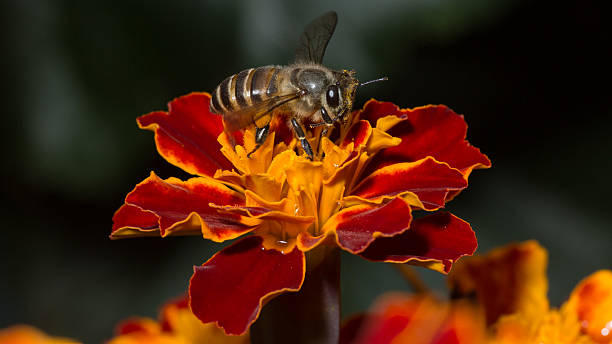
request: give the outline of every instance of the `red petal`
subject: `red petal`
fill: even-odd
[[[222,117],[209,111],[210,95],[206,93],[192,93],[175,99],[168,104],[169,112],[158,111],[139,117],[137,121],[141,128],[155,131],[155,139],[158,151],[167,161],[192,174],[212,176],[218,168],[228,170],[233,167],[220,151],[220,146],[216,138],[223,130]]]
[[[384,117],[392,115],[398,117],[402,117],[403,115],[402,111],[400,110],[398,106],[390,102],[383,102],[377,101],[372,99],[365,104],[364,108],[360,111],[358,115],[360,119],[369,121],[373,125],[371,126],[376,126],[377,120]]]
[[[449,213],[442,212],[416,219],[412,223],[410,229],[396,236],[387,238],[378,238],[360,255],[369,260],[401,263],[408,262],[426,266],[446,273],[450,270],[452,263],[462,256],[473,254],[477,246],[476,237],[469,224]]]
[[[202,322],[215,322],[224,329],[227,334],[242,334],[246,332],[251,324],[257,319],[264,300],[283,292],[299,290],[304,280],[305,266],[304,254],[296,249],[286,254],[273,250],[264,250],[261,237],[252,236],[241,240],[219,252],[201,266],[194,267],[194,273],[191,279],[189,289],[190,305],[193,312]]]
[[[393,197],[401,193],[410,192],[416,194],[426,210],[434,210],[444,206],[447,195],[452,191],[458,191],[467,187],[467,183],[462,174],[456,170],[451,168],[446,164],[438,162],[430,157],[411,163],[403,163],[387,166],[376,171],[362,181],[351,194],[364,198],[371,199],[382,197]]]
[[[126,198],[126,204],[138,207],[141,211],[130,209],[128,213],[136,216],[115,216],[116,222],[113,226],[117,228],[128,227],[140,228],[142,224],[151,224],[150,214],[155,214],[162,237],[177,229],[186,230],[184,229],[201,231],[204,237],[217,241],[221,241],[234,238],[252,229],[243,223],[244,218],[239,215],[219,213],[210,203],[235,206],[244,205],[244,200],[241,194],[231,190],[224,185],[212,179],[204,178],[193,178],[184,182],[173,177],[163,181],[153,173],[149,177],[139,184]],[[118,214],[123,215],[121,208]]]
[[[403,200],[396,198],[389,202],[383,206],[363,205],[359,205],[347,208],[337,213],[327,221],[322,230],[325,233],[331,230],[335,230],[337,235],[338,244],[344,249],[355,254],[363,251],[372,242],[378,237],[395,235],[409,228],[412,219],[410,207]]]
[[[344,139],[341,145],[342,148],[346,147],[349,143],[353,142],[356,150],[359,145],[366,143],[371,134],[372,128],[369,122],[364,120],[360,120],[352,125]]]
[[[138,207],[124,203],[116,212],[113,217],[113,223],[111,235],[111,238],[127,237],[132,236],[141,236],[146,234],[144,233],[151,233],[151,235],[159,235],[158,224],[158,218],[153,212],[144,211]]]
[[[476,148],[470,145],[465,139],[467,131],[467,125],[463,118],[444,105],[419,107],[412,109],[400,109],[391,103],[383,103],[375,101],[369,101],[359,116],[372,122],[379,118],[389,115],[394,115],[406,119],[396,125],[387,132],[391,135],[402,139],[401,144],[387,149],[377,155],[368,167],[368,171],[374,171],[380,168],[394,163],[416,161],[428,156],[432,156],[439,161],[448,163],[452,167],[458,169],[467,177],[473,168],[483,168],[491,166],[490,160]]]

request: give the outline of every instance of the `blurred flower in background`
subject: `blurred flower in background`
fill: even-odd
[[[198,344],[202,343],[213,344],[245,344],[250,342],[248,333],[240,336],[226,336],[223,330],[211,323],[204,324],[197,319],[190,310],[188,306],[188,299],[184,298],[179,300],[167,303],[162,309],[158,320],[147,318],[132,318],[124,321],[119,324],[116,329],[116,336],[106,343],[111,344]]]
[[[0,343],[3,344],[78,344],[79,342],[71,339],[60,337],[51,336],[34,327],[26,325],[17,325],[4,329],[0,329]]]
[[[373,306],[369,313],[351,318],[345,323],[342,334],[342,343],[471,343],[519,344],[560,343],[612,343],[610,333],[612,326],[612,270],[602,270],[589,275],[577,285],[567,301],[558,309],[549,307],[547,296],[548,283],[546,277],[547,251],[533,240],[519,244],[513,244],[498,248],[482,256],[466,257],[457,263],[448,278],[452,299],[448,301],[442,301],[430,294],[413,294],[397,293],[384,296]]]

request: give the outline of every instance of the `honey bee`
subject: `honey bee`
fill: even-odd
[[[212,96],[210,106],[211,112],[222,115],[226,132],[230,132],[252,126],[255,126],[255,147],[247,156],[251,155],[265,142],[270,130],[270,123],[274,116],[282,114],[289,115],[288,126],[292,129],[302,148],[312,161],[314,152],[306,136],[303,122],[308,119],[311,128],[323,126],[322,136],[339,121],[344,121],[351,111],[357,88],[368,83],[388,79],[384,77],[361,84],[355,77],[355,72],[346,70],[338,71],[333,70],[321,65],[325,50],[337,24],[337,14],[331,10],[309,23],[300,37],[300,42],[296,51],[295,62],[288,66],[266,66],[244,70],[225,79],[216,88]]]

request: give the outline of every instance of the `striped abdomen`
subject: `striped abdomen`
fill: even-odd
[[[279,73],[282,67],[276,66],[263,66],[265,67],[252,68],[233,75],[223,80],[213,93],[210,108],[211,112],[219,114],[224,114],[254,106],[275,95],[279,89]]]

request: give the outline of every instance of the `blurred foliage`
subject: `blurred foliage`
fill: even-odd
[[[326,1],[283,3],[277,0],[148,2],[56,1],[27,0],[0,3],[4,109],[1,141],[5,152],[1,174],[4,181],[2,216],[4,229],[1,242],[0,327],[23,322],[35,325],[48,332],[94,342],[110,337],[114,323],[129,315],[155,316],[162,301],[185,291],[193,264],[200,264],[221,246],[192,238],[126,240],[114,242],[108,241],[112,215],[127,193],[153,169],[162,177],[185,175],[156,155],[151,133],[138,130],[134,118],[150,111],[165,109],[168,101],[188,92],[212,90],[227,75],[258,65],[290,63],[298,35],[309,20],[330,9]],[[609,133],[612,115],[607,85],[610,55],[605,48],[609,44],[610,26],[604,11],[589,1],[548,4],[543,2],[470,0],[344,1],[334,4],[340,18],[337,32],[329,45],[325,63],[332,68],[354,68],[363,81],[387,74],[391,81],[360,89],[356,107],[372,96],[408,107],[441,102],[466,115],[470,141],[490,156],[495,167],[487,172],[476,171],[469,188],[451,204],[451,210],[473,224],[483,250],[509,241],[536,238],[551,252],[550,283],[556,285],[550,301],[558,304],[580,278],[612,261],[609,207],[612,137]],[[348,314],[366,308],[378,292],[406,287],[392,267],[343,256],[343,313]],[[437,273],[421,272],[433,286],[441,286],[445,279]]]

